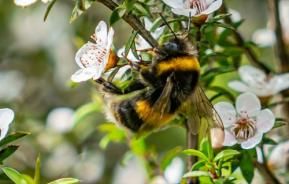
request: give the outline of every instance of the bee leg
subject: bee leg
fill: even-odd
[[[145,88],[148,87],[144,85],[141,81],[138,80],[134,82],[124,89],[123,92],[125,94],[138,90],[140,90]]]
[[[120,89],[112,83],[107,81],[102,78],[96,80],[94,81],[102,85],[103,87],[103,91],[115,94],[122,94],[124,93],[120,90],[122,89]]]

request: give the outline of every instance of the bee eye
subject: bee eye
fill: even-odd
[[[171,42],[169,42],[164,45],[165,50],[170,51],[179,51],[180,49],[179,45],[177,43]]]

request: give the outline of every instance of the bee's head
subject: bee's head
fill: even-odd
[[[176,39],[176,38],[174,39],[169,41],[163,44],[162,49],[166,54],[171,55],[177,55],[182,54],[184,53],[185,45],[180,39]]]

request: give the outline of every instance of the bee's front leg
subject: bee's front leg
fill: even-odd
[[[103,89],[103,91],[115,94],[123,94],[122,90],[120,89],[112,83],[105,80],[106,79],[100,78],[94,81],[97,82],[97,83],[102,85]]]

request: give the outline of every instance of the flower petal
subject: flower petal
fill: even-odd
[[[249,149],[253,148],[258,144],[261,142],[263,135],[262,133],[256,133],[254,136],[241,143],[241,147],[244,149]]]
[[[264,72],[259,69],[249,65],[243,65],[245,66],[241,66],[238,71],[239,71],[239,74],[242,80],[248,84],[249,86],[253,86],[260,85],[260,82],[264,82],[266,80],[266,76]]]
[[[197,11],[196,9],[192,9],[178,8],[173,8],[172,11],[174,14],[181,15],[189,17],[190,16],[195,16],[197,12]]]
[[[81,69],[76,72],[71,76],[71,80],[74,82],[78,82],[76,83],[86,81],[92,78],[93,78],[93,77],[96,73],[96,69],[92,68],[85,68]]]
[[[0,134],[1,134],[0,136],[0,140],[2,140],[6,135],[9,129],[9,126],[12,122],[14,118],[14,111],[10,109],[6,108],[2,109],[0,109],[0,131],[1,129]]]
[[[14,118],[14,111],[8,108],[2,108],[4,109],[0,109],[0,126],[1,132],[3,128],[8,126],[11,122],[12,124],[12,122]]]
[[[136,39],[136,49],[139,50],[143,50],[152,48],[152,47],[142,36],[138,35]]]
[[[275,117],[271,110],[267,109],[265,109],[261,111],[257,116],[256,124],[257,130],[263,133],[267,132],[273,128],[275,121]]]
[[[184,8],[184,4],[183,0],[162,0],[165,4],[173,8]]]
[[[224,134],[225,132],[223,145],[226,146],[232,146],[236,144],[237,142],[237,141],[234,135],[229,131],[225,129]]]
[[[139,62],[139,58],[138,60],[134,55],[130,49],[129,52],[127,56],[126,56],[128,60],[132,61],[133,62]],[[118,50],[117,55],[119,58],[124,58],[125,56],[125,49],[123,46],[122,48]]]
[[[235,80],[234,81],[230,81],[228,84],[229,87],[236,91],[241,92],[246,92],[250,91],[250,89],[247,85],[242,82]]]
[[[221,0],[217,0],[213,2],[209,5],[209,6],[205,11],[201,12],[201,14],[205,14],[206,15],[210,14],[219,9],[222,5],[223,1]]]
[[[276,93],[277,93],[284,90],[289,88],[289,75],[288,73],[286,74],[276,75],[278,76],[273,77],[272,82],[273,83],[275,84],[275,89]]]
[[[229,127],[233,124],[235,123],[236,119],[236,112],[234,106],[232,104],[225,102],[220,102],[216,104],[215,103],[214,107],[220,117],[221,118],[225,128]]]
[[[37,1],[38,0],[14,0],[14,3],[18,6],[26,7],[27,6],[31,5]]]
[[[263,29],[256,30],[253,34],[252,36],[252,40],[261,47],[272,47],[276,42],[276,37],[274,31],[271,31],[273,30],[267,28],[263,28]]]
[[[100,46],[90,42],[84,44],[77,52],[75,56],[75,58],[76,62],[80,68],[84,68],[94,66],[96,66],[99,62],[100,57],[101,53],[100,52],[104,49],[100,47]]]
[[[98,25],[96,26],[95,30],[96,44],[104,46],[107,44],[108,40],[107,25],[104,21],[100,21]]]
[[[248,92],[247,92],[238,96],[236,102],[236,109],[239,114],[243,116],[250,117],[256,116],[260,111],[261,109],[261,104],[259,100],[255,94]]]
[[[112,45],[114,33],[114,29],[111,27],[109,30],[107,37],[107,41],[106,45],[107,43],[106,47],[107,51],[110,51]]]

